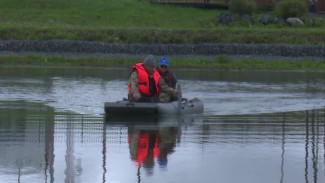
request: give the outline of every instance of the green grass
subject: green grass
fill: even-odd
[[[325,20],[318,21],[314,26],[307,24],[302,26],[270,25],[265,26],[258,23],[251,25],[241,22],[226,26],[218,24],[217,16],[224,10],[192,8],[188,7],[172,6],[153,4],[148,0],[144,0],[140,1],[136,0],[0,0],[0,39],[5,40],[11,39],[24,40],[51,40],[58,39],[99,41],[119,43],[232,43],[275,43],[308,44],[325,45]]]
[[[325,59],[320,61],[313,61],[309,59],[293,60],[283,60],[279,59],[277,60],[267,61],[259,59],[233,59],[226,55],[221,55],[214,58],[170,58],[171,67],[176,69],[177,68],[211,69],[230,70],[230,69],[245,70],[261,70],[265,69],[276,70],[325,70]],[[30,53],[29,55],[23,56],[8,56],[4,55],[0,56],[0,65],[21,66],[35,65],[42,66],[62,66],[101,67],[126,67],[130,68],[132,66],[137,62],[142,59],[141,57],[121,58],[75,58],[69,57],[55,56],[47,57]]]
[[[212,20],[214,19],[218,11],[214,10],[206,10],[193,8],[189,8],[166,6],[156,4],[152,4],[147,0],[140,1],[136,0],[50,0],[0,0],[0,21],[3,25],[17,27],[23,26],[27,27],[48,28],[64,28],[87,29],[104,29],[147,28],[181,29],[202,28],[210,28]]]

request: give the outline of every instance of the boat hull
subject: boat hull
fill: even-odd
[[[104,105],[105,113],[110,115],[113,114],[122,114],[126,115],[133,114],[137,114],[141,115],[145,114],[166,115],[189,114],[202,113],[204,108],[202,101],[197,98],[193,98],[193,99],[186,100],[188,99],[183,99],[179,105],[178,101],[174,101],[166,103],[154,103],[134,102],[130,102],[126,100],[122,101],[114,102],[105,102],[105,107]]]

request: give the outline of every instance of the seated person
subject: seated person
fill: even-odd
[[[159,62],[159,65],[158,69],[157,69],[160,75],[164,80],[168,86],[173,88],[174,89],[176,88],[176,84],[177,80],[174,73],[170,70],[169,71],[168,65],[169,67],[169,62],[167,58],[166,57],[162,57]]]
[[[128,85],[128,93],[129,91],[128,97],[129,101],[136,102],[169,102],[171,97],[177,97],[178,92],[174,89],[168,86],[155,68],[156,64],[155,59],[153,55],[149,55],[144,59],[143,63],[138,63],[134,65],[131,69],[131,74],[130,79]]]

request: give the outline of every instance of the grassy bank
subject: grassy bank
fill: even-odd
[[[256,70],[266,69],[287,70],[325,70],[325,59],[321,61],[313,61],[308,59],[294,60],[283,60],[279,59],[277,60],[267,61],[259,59],[235,59],[225,55],[223,55],[213,58],[193,58],[189,59],[185,58],[170,58],[170,68],[177,68],[210,69],[217,69],[226,70],[230,69],[247,70],[251,69]],[[54,56],[48,57],[37,55],[32,53],[25,56],[0,56],[0,65],[21,66],[37,65],[40,66],[71,66],[94,67],[129,67],[133,66],[136,62],[141,62],[142,58],[138,57],[128,58],[77,58]]]
[[[250,24],[246,22],[240,22],[229,25],[219,25],[217,16],[225,10],[207,9],[151,4],[149,0],[68,0],[0,0],[0,39],[5,40],[15,39],[20,40],[77,40],[100,41],[115,43],[280,43],[325,45],[325,21],[321,20],[312,26],[306,21],[306,25],[290,26],[282,24],[272,25],[263,25],[257,22]],[[255,59],[233,59],[227,56],[220,56],[212,59],[202,58],[183,59],[179,58],[171,59],[173,68],[201,68],[224,69],[302,69],[325,70],[325,61],[313,61],[306,59],[296,61],[278,60],[266,61]],[[131,58],[79,58],[57,57],[47,57],[32,54],[25,56],[0,56],[0,65],[33,65],[56,66],[84,66],[107,67],[129,67],[141,59],[137,57]]]
[[[91,0],[57,0],[53,1],[43,0],[31,0],[27,1],[15,0],[0,0],[0,39],[5,40],[11,39],[26,40],[51,40],[55,39],[78,40],[101,41],[117,43],[204,43],[208,42],[229,43],[278,43],[301,44],[308,44],[325,45],[325,36],[324,31],[325,25],[324,21],[317,24],[312,27],[308,24],[294,27],[281,24],[277,25],[269,25],[265,26],[259,23],[255,23],[251,25],[241,22],[229,26],[219,25],[217,17],[224,10],[192,8],[186,7],[151,4],[149,0]]]

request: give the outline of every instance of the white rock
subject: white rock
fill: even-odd
[[[289,24],[293,25],[300,24],[304,24],[303,21],[298,18],[294,17],[291,17],[286,20]]]

